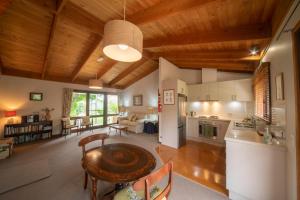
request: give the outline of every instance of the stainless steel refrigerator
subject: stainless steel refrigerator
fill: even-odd
[[[179,143],[179,147],[180,147],[186,144],[186,107],[187,97],[185,95],[179,94],[178,95],[178,113],[177,111],[178,117],[178,131]]]

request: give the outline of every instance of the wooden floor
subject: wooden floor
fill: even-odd
[[[228,195],[228,191],[226,190],[225,163],[225,147],[221,147],[204,143],[197,142],[191,141],[187,141],[187,145],[184,146],[179,149],[170,148],[164,145],[160,145],[155,149],[164,163],[170,160],[172,160],[174,164],[174,171],[179,174],[187,178],[206,186],[223,194]]]

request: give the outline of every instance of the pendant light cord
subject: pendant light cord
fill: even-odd
[[[126,13],[126,0],[124,0],[123,5],[123,16],[124,22],[126,19],[125,17]]]

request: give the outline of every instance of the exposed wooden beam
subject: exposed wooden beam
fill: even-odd
[[[148,75],[158,69],[158,65],[155,64],[155,65],[151,67],[142,73],[137,76],[133,79],[126,83],[127,84],[122,87],[124,89],[128,87],[134,83]]]
[[[58,2],[58,6],[56,10],[56,15],[58,15],[62,10],[66,4],[69,0],[61,0],[59,4]]]
[[[166,37],[162,37],[153,39],[149,39],[144,41],[144,48],[150,48],[166,46],[190,45],[194,44],[213,43],[226,42],[251,40],[268,39],[268,41],[271,37],[271,29],[270,25],[266,24],[259,24],[257,25],[241,26],[223,30],[218,30],[206,32],[201,32],[193,33],[178,35],[173,35]]]
[[[50,54],[50,50],[53,44],[53,41],[57,24],[58,22],[58,15],[64,6],[66,4],[67,0],[62,0],[59,4],[58,0],[56,6],[57,4],[56,10],[57,8],[56,14],[53,14],[53,18],[50,30],[50,32],[47,44],[44,58],[43,62],[41,78],[44,79],[46,75],[48,66],[48,61]]]
[[[44,79],[41,79],[40,73],[27,71],[23,70],[15,69],[13,68],[3,67],[3,75],[13,76],[29,78],[33,79],[44,80],[59,82],[67,83],[71,83],[71,82],[68,78],[60,76],[48,76]],[[77,80],[73,83],[77,84],[88,85],[88,81],[83,81]],[[121,89],[121,87],[117,86],[112,87],[112,86],[105,84],[104,83],[104,87],[109,88]]]
[[[148,59],[144,57],[142,59],[132,64],[127,68],[123,71],[116,77],[107,84],[111,85],[115,85],[118,82],[124,78],[133,71],[145,63]]]
[[[247,60],[251,61],[256,60],[260,60],[260,56],[252,56],[251,57],[250,52],[251,51],[242,49],[240,50],[226,50],[218,51],[196,50],[182,51],[184,50],[158,52],[152,53],[154,54],[156,58],[161,57],[163,57],[171,60],[174,59],[196,59],[201,60],[201,59],[222,60]]]
[[[172,0],[172,3],[168,0],[164,0],[152,6],[145,9],[141,10],[136,13],[132,15],[127,17],[129,21],[133,22],[135,24],[141,25],[147,23],[158,20],[165,17],[176,14],[183,11],[187,11],[187,10],[206,5],[208,3],[216,1],[217,0]]]
[[[79,74],[84,66],[87,62],[95,50],[97,50],[97,48],[101,42],[101,37],[98,35],[92,35],[92,41],[90,47],[88,47],[88,48],[82,56],[81,54],[81,59],[78,64],[78,65],[74,70],[72,73],[71,77],[72,82],[76,80],[79,75]]]
[[[107,59],[104,64],[97,74],[98,79],[102,79],[100,78],[106,73],[112,68],[114,67],[114,66],[117,62],[113,60],[107,58]]]
[[[1,0],[0,3],[0,15],[3,14],[10,5],[12,2],[12,0]]]

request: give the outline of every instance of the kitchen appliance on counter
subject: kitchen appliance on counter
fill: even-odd
[[[187,97],[185,95],[179,94],[178,95],[178,117],[178,131],[179,143],[179,147],[184,146],[186,143],[186,107]]]

